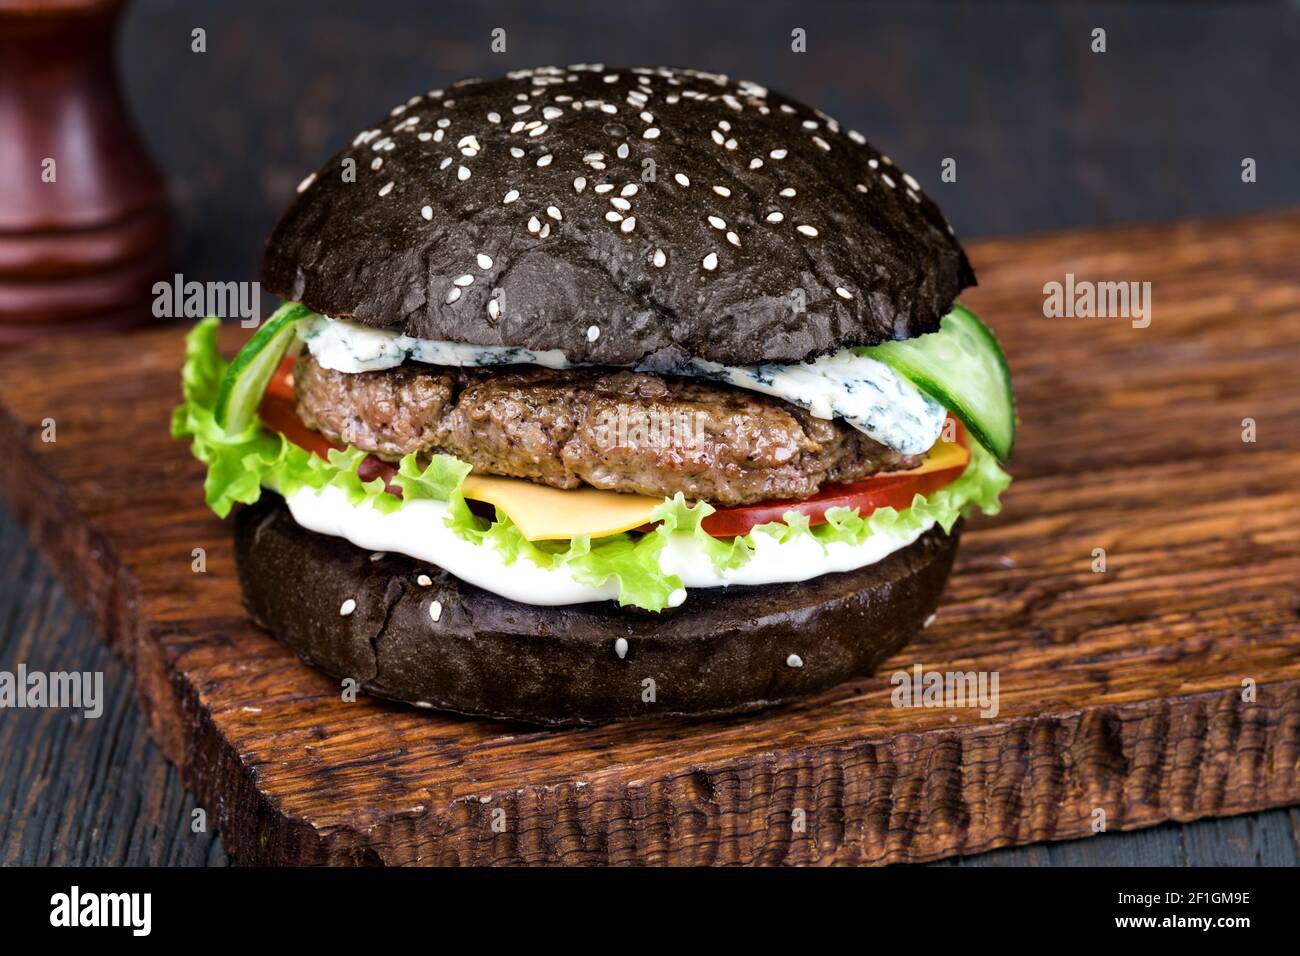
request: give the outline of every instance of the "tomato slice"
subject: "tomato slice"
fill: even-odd
[[[932,462],[908,471],[882,473],[856,482],[825,485],[811,498],[800,500],[784,499],[716,510],[702,521],[703,530],[716,537],[729,537],[746,534],[758,525],[781,520],[788,511],[807,515],[811,526],[826,523],[825,512],[834,507],[856,508],[862,516],[879,508],[892,507],[901,510],[910,506],[916,494],[930,494],[955,480],[965,469],[969,455],[931,454]],[[292,382],[294,358],[285,359],[269,383],[258,411],[263,423],[293,443],[325,459],[332,447],[343,451],[344,446],[307,427],[298,416]],[[389,492],[401,496],[401,489],[391,483],[397,471],[397,466],[369,454],[357,470],[364,482],[382,477]],[[969,450],[969,439],[964,428],[952,418],[956,445]]]
[[[266,426],[279,433],[292,443],[324,459],[331,448],[343,451],[345,446],[331,441],[322,434],[307,427],[298,416],[292,382],[292,375],[295,359],[290,357],[283,360],[267,387],[257,413]],[[367,455],[358,468],[358,475],[364,482],[382,477],[389,492],[401,497],[401,489],[391,483],[398,467],[373,455]]]
[[[825,512],[834,507],[856,508],[860,515],[866,515],[879,508],[890,507],[901,510],[910,506],[916,494],[927,495],[951,483],[964,471],[969,459],[968,455],[951,456],[944,454],[943,459],[955,461],[951,466],[929,469],[924,465],[908,471],[882,473],[856,482],[824,485],[813,497],[800,500],[788,499],[766,501],[751,505],[720,509],[704,518],[700,526],[714,537],[728,537],[746,534],[759,524],[781,521],[787,512],[794,511],[808,516],[810,526],[826,523]],[[964,429],[954,420],[955,444],[969,450],[969,440]]]

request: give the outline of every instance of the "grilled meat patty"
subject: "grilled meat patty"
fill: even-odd
[[[913,467],[917,458],[902,456],[841,422],[817,418],[788,403],[725,385],[623,370],[525,367],[463,369],[411,364],[376,372],[342,373],[324,368],[306,352],[296,363],[294,382],[299,415],[310,428],[393,461],[411,452],[453,454],[481,472],[523,478],[566,490],[581,485],[659,497],[677,494],[730,506],[777,498],[807,498],[824,483],[855,480],[882,470]]]

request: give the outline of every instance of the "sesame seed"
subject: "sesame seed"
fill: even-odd
[[[815,144],[824,151],[829,151],[830,147],[828,143],[819,136],[813,136],[812,139]]]
[[[453,281],[455,285],[463,287],[471,285],[474,281],[474,277],[470,274],[463,274],[456,277]]]
[[[817,229],[811,225],[801,224],[796,227],[798,232],[809,237],[816,237],[818,233]]]
[[[787,666],[794,668],[800,668],[803,666],[803,662],[799,655],[791,653],[787,658],[786,661]]]
[[[727,240],[735,246],[739,247],[741,244],[737,234],[733,231],[729,231],[726,235]]]
[[[817,129],[819,125],[816,121],[810,120],[806,120],[802,122],[803,128],[811,130]]]
[[[852,300],[852,293],[843,287],[837,287],[835,289],[836,294],[846,300]]]
[[[721,196],[728,197],[731,195],[731,190],[725,186],[715,185],[712,188],[715,193]]]
[[[597,194],[603,194],[613,190],[614,186],[611,184],[603,183],[605,184],[600,184],[593,188]]]
[[[766,221],[773,223],[780,223],[784,218],[783,214],[779,211],[774,211],[766,216]]]
[[[442,612],[442,606],[440,602],[434,599],[429,606],[429,613],[431,620],[435,623],[439,622]]]
[[[660,130],[656,127],[650,127],[645,130],[642,135],[644,139],[651,140],[657,139],[660,134]]]
[[[610,211],[605,214],[605,219],[610,222],[619,222],[624,218],[618,212]]]
[[[525,152],[522,148],[516,147],[511,147],[510,153],[513,158],[524,158]]]
[[[462,165],[458,167],[457,174],[458,180],[465,181],[469,179],[471,175],[470,169]]]
[[[547,120],[553,120],[563,116],[563,110],[556,107],[547,107],[543,109],[543,117]]]
[[[488,255],[480,252],[476,257],[477,265],[483,270],[487,270],[491,268],[493,264],[492,258]]]
[[[370,167],[373,171],[377,171],[382,167],[383,163],[383,159],[377,156],[372,162]]]
[[[860,193],[864,193],[868,192],[868,187],[862,183],[856,184],[856,188]]]
[[[761,159],[756,157],[751,160],[749,164],[749,170],[755,170],[762,167],[763,163]]]
[[[904,173],[902,178],[907,185],[909,187],[913,190],[919,190],[920,188],[919,184],[915,178],[908,173]]]
[[[627,211],[632,207],[628,200],[617,197],[612,197],[609,201],[615,208],[621,211]]]
[[[551,227],[549,223],[543,225],[541,230],[539,234],[539,239],[544,239],[548,237],[551,231]]]
[[[542,124],[530,130],[529,137],[536,137],[542,135],[548,131],[549,127],[547,124]]]
[[[681,173],[676,173],[674,176],[674,180],[680,185],[684,187],[689,187],[690,181],[688,177]]]
[[[719,217],[712,215],[708,216],[708,222],[715,228],[722,230],[726,228],[726,222]]]
[[[620,227],[621,231],[624,233],[629,233],[635,229],[636,219],[634,216],[624,220]]]
[[[716,130],[713,130],[711,134],[714,142],[721,146],[724,142],[723,134]]]
[[[657,248],[654,252],[652,261],[655,267],[662,268],[666,263],[666,256],[662,249]]]
[[[593,343],[600,337],[600,328],[596,325],[592,325],[587,329],[586,336],[588,341]]]
[[[426,220],[432,220],[432,209],[430,205],[426,205],[422,207],[421,212],[422,217]]]
[[[727,139],[724,145],[727,150],[734,150],[738,147],[738,143],[736,139],[732,138]]]
[[[718,257],[716,253],[708,253],[701,262],[705,270],[712,271],[718,266]]]
[[[784,159],[788,154],[785,148],[770,150],[769,157],[776,160]]]
[[[521,115],[527,112],[531,109],[531,105],[524,104],[522,105],[517,105],[511,109],[514,115]]]
[[[633,183],[627,183],[620,192],[620,195],[626,197],[635,195],[638,191],[638,186]]]
[[[621,637],[616,639],[614,646],[615,653],[620,659],[624,659],[629,648],[628,641],[624,638]]]
[[[420,574],[416,580],[417,584],[423,587],[427,587],[431,586],[432,582],[431,578],[425,574]]]
[[[302,193],[315,181],[317,173],[313,172],[303,179],[298,185],[296,189],[297,193]]]
[[[796,190],[790,186],[780,191],[779,195],[786,198],[793,198],[796,194]]]
[[[434,142],[441,143],[445,137],[445,132],[442,128],[435,130],[432,134],[432,138]]]
[[[446,157],[440,162],[439,169],[444,170],[449,166],[452,161],[450,157]]]
[[[519,198],[520,194],[518,190],[513,189],[507,192],[503,198],[503,204],[509,204],[514,202]]]
[[[461,288],[454,286],[448,291],[445,300],[446,304],[451,304],[457,301],[461,296]]]
[[[654,123],[654,116],[648,111],[642,111],[639,116],[642,121],[648,123]],[[640,98],[644,100],[644,97]]]
[[[573,185],[576,192],[581,193],[585,188],[587,184],[587,180],[582,176],[575,178]]]
[[[340,607],[339,612],[340,616],[349,616],[354,612],[357,606],[357,602],[353,599],[349,598],[344,601]]]
[[[378,191],[378,195],[381,197],[388,195],[392,190],[394,186],[394,182],[390,181]]]
[[[494,298],[490,298],[487,304],[487,310],[491,318],[495,320],[500,316],[500,305],[498,299]]]
[[[617,148],[616,153],[619,158],[624,159],[628,157],[631,150],[625,142]]]
[[[890,188],[894,188],[896,184],[888,174],[881,172],[881,178]]]
[[[868,160],[868,164],[870,168],[874,170],[878,168],[879,164],[878,160],[873,158]]]
[[[563,218],[561,212],[558,207],[552,205],[547,207],[547,215],[551,218],[557,221],[561,221]]]
[[[433,134],[427,131],[419,133],[417,137],[419,141],[426,142],[433,138]]]
[[[854,142],[860,145],[865,144],[866,141],[864,136],[856,130],[849,130],[848,133],[849,138]]]
[[[530,233],[536,233],[540,230],[541,226],[539,219],[535,216],[528,219],[527,228]]]
[[[548,153],[540,157],[537,161],[536,165],[539,167],[544,167],[549,165],[553,159],[553,154]]]
[[[887,165],[893,165],[893,160],[886,155],[881,154],[881,162]]]
[[[491,123],[495,124],[499,124],[501,121],[501,117],[499,113],[492,111],[487,114],[487,118]]]

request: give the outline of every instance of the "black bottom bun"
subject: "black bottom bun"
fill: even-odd
[[[868,673],[913,637],[936,607],[952,565],[960,528],[947,535],[938,527],[882,561],[856,571],[831,574],[800,583],[693,590],[683,607],[656,614],[607,602],[551,607],[520,604],[463,582],[447,572],[400,555],[374,555],[339,538],[317,534],[297,526],[280,497],[268,495],[256,505],[242,509],[236,520],[237,561],[245,602],[254,619],[310,663],[338,678],[354,678],[370,694],[443,710],[550,725],[593,723],[645,715],[718,715],[762,708],[820,691],[850,678]],[[441,605],[437,621],[430,612],[434,601]]]

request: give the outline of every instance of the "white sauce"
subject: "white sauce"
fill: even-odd
[[[921,455],[938,440],[947,411],[885,364],[845,349],[813,361],[789,364],[765,363],[737,368],[694,358],[671,373],[722,381],[738,387],[770,395],[807,409],[813,416],[826,419],[838,417],[875,440],[905,455]],[[512,364],[534,364],[559,369],[573,367],[561,350],[532,350],[520,347],[482,346],[419,339],[388,329],[375,329],[349,321],[317,316],[299,323],[299,332],[314,357],[324,367],[349,374],[398,366],[407,359],[429,364],[461,367]]]
[[[466,582],[520,603],[551,606],[617,599],[619,588],[615,580],[598,587],[575,581],[564,567],[543,568],[523,557],[509,565],[493,546],[470,543],[445,526],[448,505],[424,498],[405,502],[399,510],[385,514],[364,503],[353,506],[339,488],[327,487],[320,492],[303,487],[286,499],[297,524],[315,532],[341,537],[362,549],[398,553],[441,567]],[[913,542],[934,522],[906,535],[874,534],[858,546],[836,541],[824,546],[809,535],[799,535],[784,543],[765,533],[754,534],[755,554],[739,569],[719,571],[686,533],[672,536],[660,555],[660,566],[667,574],[676,574],[685,586],[670,597],[669,606],[680,606],[691,588],[797,582],[829,573],[849,571],[872,564]]]

